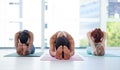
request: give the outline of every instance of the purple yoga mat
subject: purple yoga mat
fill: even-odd
[[[56,59],[56,58],[49,55],[50,54],[46,54],[42,56],[40,60],[43,61],[57,61],[59,59]],[[75,55],[70,58],[69,60],[72,61],[83,61],[82,57],[80,57],[80,56],[75,54]],[[63,58],[62,60],[64,60]]]

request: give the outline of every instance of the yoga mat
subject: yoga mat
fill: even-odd
[[[27,56],[22,56],[18,55],[15,51],[14,53],[11,53],[4,56],[5,57],[39,57],[44,53],[42,52],[37,52],[33,54],[25,55]]]
[[[98,57],[120,57],[120,55],[109,53],[105,53],[105,55],[101,56],[96,56],[92,54],[89,54],[85,52],[80,52],[80,55],[87,57],[93,57],[91,56]]]
[[[56,59],[56,58],[49,55],[50,54],[45,54],[44,56],[43,54],[43,58],[42,56],[40,60],[43,61],[57,61],[59,59]],[[79,55],[75,55],[73,56],[68,60],[73,61],[83,61],[83,60]],[[62,60],[64,60],[63,58]],[[60,59],[59,61],[61,61]]]

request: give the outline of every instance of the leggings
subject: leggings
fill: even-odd
[[[89,42],[87,49],[87,53],[89,54],[93,54],[91,45],[90,44]],[[95,43],[95,47],[102,46],[101,43]]]
[[[29,54],[33,54],[35,52],[35,48],[33,44],[31,48],[31,49],[29,53]]]
[[[35,52],[35,48],[33,44],[29,52],[29,54],[33,54]],[[28,49],[28,44],[26,44],[26,45]]]

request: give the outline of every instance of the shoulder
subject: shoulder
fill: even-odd
[[[32,31],[29,31],[29,36],[30,38],[34,36],[32,35],[34,35]]]
[[[107,32],[103,31],[102,30],[103,34],[107,34],[105,33]]]
[[[51,35],[51,39],[56,39],[59,32],[58,30],[57,32],[56,32]]]
[[[102,31],[103,33],[104,38],[106,36],[106,32],[105,31]]]
[[[60,33],[61,32],[63,31],[58,31],[54,33],[56,34],[56,35]]]
[[[21,31],[19,31],[14,34],[16,35],[20,35]]]
[[[53,36],[57,36],[61,31],[58,31],[54,33]]]
[[[68,35],[71,36],[70,33],[69,33],[65,31],[63,31],[68,37]]]
[[[65,31],[63,32],[66,34],[66,38],[69,40],[73,39],[72,35]]]
[[[88,31],[90,32],[87,32],[87,35],[91,35],[92,31]]]
[[[15,38],[18,39],[21,32],[22,31],[19,31],[15,33]]]
[[[31,31],[29,31],[29,34],[33,34],[33,32]]]

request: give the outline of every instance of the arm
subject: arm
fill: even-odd
[[[70,56],[73,56],[75,52],[74,51],[74,45],[75,47],[74,42],[74,40],[71,35],[67,33],[67,38],[70,44]]]
[[[104,48],[105,48],[105,44],[106,36],[106,32],[103,32],[103,36],[102,43]]]
[[[30,37],[29,40],[29,41],[28,45],[29,43],[28,48],[30,50],[33,44],[34,38],[34,36],[32,32],[30,30],[29,32]]]
[[[57,34],[59,33],[55,33],[50,39],[50,47],[49,52],[51,56],[55,57],[56,56],[55,45],[54,44],[57,37]]]
[[[14,41],[16,49],[17,51],[19,41],[18,37],[19,37],[20,32],[17,32],[15,35],[15,39],[14,37],[15,40]]]
[[[22,45],[19,41],[19,37],[20,31],[15,34],[15,36],[14,40],[15,38],[14,42],[17,53],[17,54],[22,55],[23,55],[23,50]]]
[[[96,50],[94,43],[92,40],[91,36],[91,32],[88,32],[87,34],[88,40],[91,46],[94,51]]]

